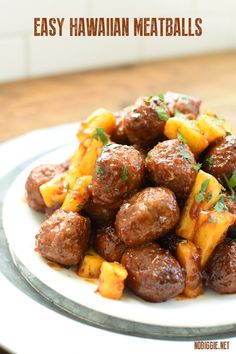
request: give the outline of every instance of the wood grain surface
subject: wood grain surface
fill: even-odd
[[[203,111],[207,109],[215,112],[219,115],[236,122],[236,52],[223,53],[157,61],[116,68],[105,69],[80,73],[75,73],[3,84],[0,85],[0,142],[29,131],[40,128],[83,119],[94,110],[101,107],[116,111],[130,104],[138,97],[142,95],[149,95],[170,90],[198,96],[203,100]]]

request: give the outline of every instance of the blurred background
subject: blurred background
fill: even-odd
[[[236,112],[235,96],[236,88],[236,23],[235,19],[236,9],[236,0],[118,0],[43,0],[39,1],[25,0],[0,0],[0,124],[4,124],[4,128],[0,134],[0,139],[4,140],[29,130],[83,118],[92,111],[101,106],[116,110],[131,103],[137,96],[168,90],[180,91],[199,96],[206,101],[207,108],[219,111],[232,119]],[[96,37],[33,37],[33,21],[34,17],[176,17],[201,17],[203,21],[203,35],[199,37]]]

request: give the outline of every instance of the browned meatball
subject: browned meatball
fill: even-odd
[[[225,178],[230,178],[236,169],[236,135],[229,135],[217,141],[215,145],[210,149],[206,157],[206,160],[204,165],[204,169],[211,174],[217,178],[221,180],[221,182],[225,184]]]
[[[163,249],[157,244],[150,244],[139,246],[138,248],[128,249],[123,255],[121,261],[128,273],[127,284],[134,293],[147,301],[154,302],[162,302],[175,297],[183,292],[185,281],[184,272],[175,258],[171,255],[169,251]]]
[[[133,108],[125,115],[124,119],[124,123],[125,131],[127,135],[129,140],[132,144],[136,144],[140,146],[152,146],[158,142],[162,138],[164,130],[166,120],[170,117],[168,108],[164,102],[157,96],[153,97],[145,98],[142,100],[138,100]]]
[[[146,161],[146,166],[151,178],[157,185],[166,187],[172,190],[179,199],[186,199],[190,193],[194,184],[197,175],[196,162],[194,156],[187,145],[180,142],[180,141],[176,139],[174,140],[167,140],[156,145],[148,154]]]
[[[174,116],[176,110],[184,114],[189,114],[193,115],[189,118],[191,119],[196,118],[199,114],[199,113],[201,102],[199,99],[194,97],[182,94],[171,92],[167,92],[164,97],[172,116]]]
[[[62,209],[58,209],[47,219],[43,223],[36,237],[36,250],[44,257],[52,261],[69,266],[78,264],[85,252],[88,244],[90,232],[90,220],[74,212],[66,212]]]
[[[120,203],[118,203],[117,207],[115,204],[106,206],[99,203],[94,202],[94,200],[90,199],[86,205],[85,210],[91,219],[96,222],[96,224],[100,225],[109,223],[110,222],[115,220],[115,217],[119,209]]]
[[[122,241],[130,247],[134,247],[154,240],[166,234],[175,227],[179,219],[179,210],[177,202],[173,192],[166,188],[152,187],[148,187],[134,195],[123,203],[116,217],[115,226],[117,235],[119,236]]]
[[[63,165],[49,164],[44,164],[46,165],[41,165],[34,168],[30,173],[27,179],[25,187],[26,191],[26,195],[27,201],[29,206],[37,211],[44,212],[46,206],[43,199],[39,189],[41,185],[47,182],[53,178],[57,175],[65,171],[65,167]]]
[[[116,125],[115,130],[112,135],[111,138],[112,141],[116,143],[123,144],[129,144],[129,140],[126,134],[124,124],[124,116],[129,109],[126,108],[123,112],[119,113],[115,113],[116,119]]]
[[[114,262],[115,261],[119,262],[123,254],[127,247],[120,239],[116,234],[113,224],[105,227],[98,229],[96,237],[94,243],[94,247],[98,254],[100,255],[106,260],[110,262]]]
[[[205,274],[208,286],[214,290],[219,293],[230,294],[236,293],[236,240],[226,240],[217,246],[214,251],[208,262],[205,270]]]
[[[145,168],[144,157],[134,148],[130,146],[115,144],[109,144],[103,148],[103,150],[96,163],[92,186],[92,194],[94,202],[110,208],[115,204],[116,205],[122,202],[123,198],[131,191],[140,187],[143,182]]]

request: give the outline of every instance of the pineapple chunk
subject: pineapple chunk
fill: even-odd
[[[49,181],[45,183],[40,186],[40,192],[42,196],[47,207],[53,207],[55,204],[60,203],[60,205],[64,201],[67,191],[65,185],[65,178],[66,172],[55,177]]]
[[[166,123],[164,131],[165,137],[166,135],[169,139],[173,139],[177,138],[179,132],[181,134],[186,141],[186,143],[189,147],[196,157],[203,151],[207,148],[209,144],[207,139],[202,135],[197,125],[195,120],[189,121],[191,120],[181,118],[179,117],[174,117],[169,119]]]
[[[104,259],[93,251],[93,252],[86,254],[82,261],[82,262],[78,270],[77,269],[77,273],[80,277],[89,278],[98,278],[100,273],[100,269],[102,264],[104,261]]]
[[[103,128],[106,133],[110,135],[112,134],[115,129],[116,123],[116,119],[113,113],[106,110],[107,109],[100,108],[94,112],[84,121],[80,124],[80,127],[77,133],[77,138],[81,141],[85,139],[86,137],[90,136],[95,133],[97,128]]]
[[[200,264],[202,269],[204,268],[210,256],[215,248],[225,237],[227,231],[230,226],[234,224],[236,220],[236,216],[226,211],[222,212],[218,212],[214,210],[208,211],[202,210],[199,215],[197,224],[195,230],[194,242],[196,246],[200,249]]]
[[[192,241],[187,241],[185,242],[180,242],[176,249],[176,256],[181,266],[185,269],[186,273],[186,280],[185,287],[183,293],[186,297],[193,298],[198,296],[203,293],[203,286],[200,268],[200,257],[199,252],[197,248]]]
[[[218,201],[221,191],[222,187],[220,183],[211,175],[201,170],[200,170],[197,176],[191,193],[187,201],[184,209],[182,213],[177,231],[177,235],[189,240],[193,240],[194,236],[196,223],[201,210],[209,210]]]
[[[82,209],[87,202],[90,197],[91,193],[89,187],[92,183],[92,176],[84,176],[77,178],[75,183],[71,190],[70,190],[66,196],[63,204],[62,207],[65,211],[69,211],[78,212]]]
[[[120,299],[123,293],[124,287],[124,282],[127,277],[128,274],[126,270],[122,265],[117,262],[103,262],[102,264],[99,278],[99,282],[97,292],[102,296],[107,298],[116,300]]]
[[[224,126],[224,121],[214,116],[205,114],[200,116],[197,120],[197,125],[199,128],[202,134],[205,136],[209,143],[213,142],[219,138],[223,137],[227,134],[226,133]]]

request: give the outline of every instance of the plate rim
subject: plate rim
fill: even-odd
[[[96,327],[118,333],[146,338],[169,340],[178,340],[187,341],[195,339],[196,340],[223,338],[230,338],[236,336],[236,323],[232,324],[209,327],[180,327],[145,324],[147,323],[134,322],[124,319],[118,318],[114,316],[107,315],[98,311],[87,308],[83,305],[76,303],[72,300],[66,298],[52,289],[48,287],[39,280],[12,254],[12,258],[17,267],[18,270],[24,278],[37,292],[37,294],[47,300],[52,305],[52,310],[56,312],[56,307],[64,310],[66,314],[74,317],[80,322]],[[35,160],[49,153],[61,147],[57,146],[53,149],[51,149],[33,157],[28,160],[23,162],[15,167],[0,179],[0,182],[7,180],[8,182],[8,187],[5,191],[4,195],[5,196],[19,173],[19,169],[22,170],[24,169]],[[7,240],[3,226],[2,217],[2,212],[4,203],[4,197],[0,207],[0,213],[1,217],[0,222],[0,226],[4,235]],[[75,306],[81,309],[82,311],[76,314],[70,310],[71,306]],[[69,309],[63,305],[65,299],[70,303]],[[95,321],[89,317],[95,314],[97,315],[97,320]],[[48,294],[53,292],[55,296],[54,301]],[[8,178],[9,174],[11,177],[11,182]],[[44,289],[42,290],[41,285]]]

